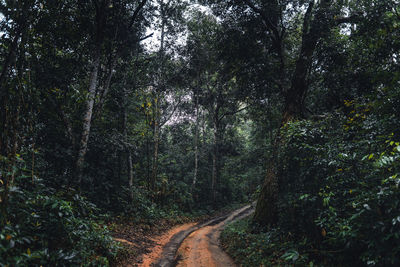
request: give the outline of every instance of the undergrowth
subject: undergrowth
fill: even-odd
[[[310,245],[305,240],[298,242],[292,238],[291,233],[283,233],[280,229],[276,229],[266,232],[255,231],[251,223],[251,219],[243,219],[232,224],[225,228],[221,235],[221,243],[223,247],[232,258],[241,266],[314,266],[314,262],[310,261],[307,251],[311,249]],[[300,255],[299,251],[303,252]]]
[[[53,190],[43,187],[38,184],[33,186],[30,190],[14,187],[11,195],[6,225],[0,231],[0,266],[107,266],[115,257],[119,248],[118,244],[113,241],[109,231],[98,214],[98,209],[92,204],[77,194],[69,196],[60,192],[54,194]]]

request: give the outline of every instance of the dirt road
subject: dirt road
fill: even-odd
[[[221,232],[226,225],[234,221],[250,215],[252,212],[249,205],[232,213],[224,220],[214,225],[210,225],[203,227],[189,235],[184,241],[180,247],[177,254],[178,256],[178,267],[222,267],[235,266],[235,264],[232,260],[219,246],[219,237]]]
[[[232,222],[248,216],[253,213],[254,209],[249,205],[248,205],[225,215],[207,222],[176,233],[164,247],[161,256],[152,266],[163,267],[171,266],[186,267],[227,267],[236,266],[230,258],[219,246],[219,237],[221,232],[226,225]]]

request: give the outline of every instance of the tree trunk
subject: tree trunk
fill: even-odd
[[[100,47],[98,46],[95,52],[94,61],[92,65],[92,70],[90,76],[89,83],[88,96],[86,102],[86,109],[83,118],[83,125],[82,129],[80,145],[79,144],[78,154],[76,162],[76,171],[78,187],[80,190],[82,181],[82,171],[84,162],[84,158],[86,154],[90,131],[92,119],[93,109],[95,98],[97,85],[98,75],[100,63]]]
[[[127,116],[127,108],[128,102],[127,104],[128,95],[128,91],[124,88],[122,104],[123,105],[122,109],[123,113],[122,115],[123,117],[123,130],[124,140],[126,148],[125,149],[127,164],[128,183],[130,194],[130,200],[133,201],[134,197],[133,193],[133,189],[134,177],[133,170],[132,155],[131,150],[129,146],[129,142],[127,126],[128,119]]]
[[[151,164],[151,157],[150,144],[151,142],[148,134],[146,137],[146,158],[147,166],[146,170],[147,190],[150,191],[151,185],[151,178],[150,174]]]
[[[192,195],[197,181],[198,169],[198,150],[199,130],[199,98],[197,93],[195,96],[195,105],[196,115],[195,130],[194,143],[195,155],[194,164],[195,162],[194,174],[191,189],[191,191]]]
[[[97,118],[98,114],[100,114],[103,108],[105,100],[108,94],[111,84],[112,77],[114,72],[114,68],[116,67],[117,54],[116,52],[114,56],[110,56],[112,57],[107,75],[107,76],[106,80],[104,84],[99,90],[99,100],[94,113],[93,117],[96,118]]]
[[[152,172],[151,181],[151,188],[154,190],[156,186],[157,177],[158,173],[158,166],[159,146],[159,137],[160,133],[159,124],[160,119],[159,116],[159,106],[158,95],[155,100],[155,113],[154,126],[154,130],[153,145],[154,143],[153,160]]]
[[[329,30],[328,24],[326,20],[326,9],[329,5],[330,1],[322,0],[313,20],[312,15],[314,1],[310,1],[304,17],[303,25],[302,40],[299,56],[296,62],[295,69],[291,80],[291,84],[288,90],[284,90],[285,103],[282,115],[281,128],[277,132],[274,142],[272,152],[272,158],[267,166],[267,170],[266,177],[259,196],[254,217],[254,221],[262,225],[276,225],[278,218],[278,212],[277,207],[279,192],[279,178],[276,173],[276,159],[274,158],[278,152],[278,148],[281,146],[283,141],[280,137],[280,132],[283,126],[294,119],[302,117],[303,113],[304,99],[308,89],[308,80],[312,63],[312,57],[318,42]]]
[[[277,210],[278,192],[279,194],[278,185],[278,178],[276,174],[275,160],[275,156],[280,143],[277,138],[275,139],[272,152],[272,157],[269,161],[267,168],[266,176],[258,199],[256,207],[254,216],[254,220],[259,224],[264,226],[273,225],[277,222],[278,216]]]
[[[218,159],[219,161],[218,154],[218,148],[219,142],[218,138],[219,134],[219,130],[218,109],[219,111],[218,106],[215,111],[213,122],[214,133],[213,140],[213,149],[212,160],[213,164],[212,169],[211,193],[211,197],[214,208],[216,205],[216,191],[218,176]]]
[[[206,130],[206,113],[204,110],[202,113],[202,123],[201,128],[202,128],[201,132],[202,131],[201,135],[202,137],[202,141],[200,141],[204,144],[206,144],[207,131]]]
[[[154,109],[155,107],[154,126],[154,131],[153,142],[154,146],[153,157],[153,161],[151,181],[151,189],[155,191],[158,172],[158,167],[159,145],[160,127],[160,103],[161,99],[160,97],[161,93],[160,92],[164,87],[164,52],[165,32],[166,16],[164,8],[164,4],[162,0],[161,2],[159,2],[160,6],[161,24],[160,48],[158,57],[159,55],[160,64],[158,76],[158,83],[155,89],[155,102]]]
[[[130,192],[130,199],[133,203],[134,197],[134,193],[133,189],[134,181],[133,164],[132,159],[132,154],[130,149],[128,149],[127,152],[127,160],[128,176],[129,182],[128,180]]]
[[[20,38],[22,33],[20,29],[18,29],[15,35],[10,47],[7,55],[4,61],[4,62],[1,74],[0,75],[0,85],[2,88],[1,87],[0,98],[1,96],[2,95],[6,93],[1,91],[5,90],[4,89],[3,81],[4,82],[7,75],[8,69],[10,65],[13,61],[15,57],[16,51],[18,47],[18,41]]]
[[[128,183],[130,192],[130,199],[132,202],[134,197],[133,194],[133,189],[134,177],[133,170],[132,155],[130,147],[128,146],[129,140],[128,141],[127,126],[127,117],[126,104],[125,102],[124,111],[124,138],[126,145],[127,166],[128,179]],[[125,100],[126,98],[128,96],[125,96]]]
[[[94,42],[95,46],[94,48],[93,59],[92,67],[90,75],[89,82],[88,94],[86,102],[86,108],[84,113],[82,127],[81,138],[78,149],[77,157],[76,159],[75,174],[77,177],[77,185],[80,192],[82,183],[82,172],[84,164],[85,155],[86,155],[92,120],[93,114],[93,110],[96,94],[98,83],[98,76],[100,67],[101,55],[101,51],[104,39],[104,30],[106,22],[106,14],[109,7],[109,0],[105,0],[99,7],[95,1],[96,19],[96,30]]]

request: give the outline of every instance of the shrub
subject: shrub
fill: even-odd
[[[13,266],[49,265],[54,266],[108,266],[109,260],[115,257],[118,248],[112,239],[106,227],[98,224],[94,215],[95,206],[76,194],[72,200],[67,201],[53,194],[48,194],[48,190],[37,190],[30,191],[14,188],[9,202],[9,220],[0,233],[0,262]]]
[[[400,257],[400,193],[399,189],[400,179],[400,146],[399,132],[392,132],[396,118],[388,116],[379,119],[372,111],[374,104],[355,104],[352,100],[345,103],[350,111],[346,116],[338,114],[327,117],[320,121],[299,121],[288,124],[282,133],[283,144],[277,158],[280,193],[279,207],[280,213],[279,226],[285,231],[294,233],[296,239],[308,239],[317,249],[315,257],[329,258],[332,263],[346,262],[346,264],[390,266],[398,266]]]

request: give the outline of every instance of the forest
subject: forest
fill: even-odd
[[[34,0],[0,0],[0,266],[139,266],[132,261],[154,245],[141,243],[148,236],[159,234],[184,223],[198,223],[247,205],[254,209],[243,216],[233,213],[218,231],[220,246],[238,266],[400,266],[400,0],[68,0],[56,1]],[[211,266],[196,263],[182,266]],[[139,237],[128,237],[131,231]]]

